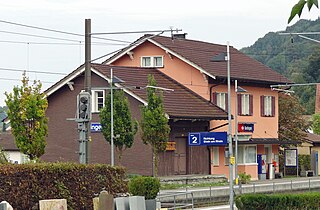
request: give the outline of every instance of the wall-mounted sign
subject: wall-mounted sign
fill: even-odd
[[[91,122],[91,132],[101,132],[102,127],[100,123],[93,122],[92,124]]]
[[[253,132],[254,130],[254,124],[252,123],[239,123],[238,126],[238,132]]]
[[[175,151],[176,149],[176,142],[167,142],[166,149],[166,151]]]
[[[213,146],[226,145],[227,143],[227,132],[199,132],[197,133],[189,133],[188,138],[188,145],[191,146]]]
[[[284,150],[285,154],[285,166],[288,167],[296,167],[297,165],[297,159],[298,155],[297,153],[297,149],[286,149]]]

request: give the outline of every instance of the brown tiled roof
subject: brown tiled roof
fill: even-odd
[[[226,45],[221,45],[215,44],[199,41],[184,39],[173,39],[170,37],[156,36],[151,38],[151,39],[174,52],[185,58],[195,64],[199,66],[206,71],[213,75],[217,77],[227,77],[227,62],[211,62],[210,60],[215,56],[221,53],[226,52]],[[230,46],[230,70],[231,78],[238,79],[242,79],[255,81],[259,82],[260,81],[274,83],[292,83],[290,80],[261,63],[254,59],[246,55],[234,48]]]
[[[0,135],[0,146],[5,150],[18,150],[18,148],[16,146],[14,139],[14,137],[10,131],[6,131],[8,132],[1,132]]]
[[[311,133],[307,133],[307,135],[306,139],[314,143],[320,143],[320,135],[315,134]]]
[[[207,120],[216,119],[227,119],[227,113],[215,105],[209,102],[197,94],[193,92],[176,81],[162,73],[158,70],[154,68],[125,67],[112,66],[114,76],[119,78],[125,82],[124,86],[136,86],[143,87],[147,86],[148,82],[148,76],[149,74],[153,75],[156,81],[158,86],[171,89],[175,91],[164,91],[163,95],[165,112],[172,118],[185,119],[203,119]],[[111,66],[100,64],[93,64],[92,67],[103,74],[108,77],[110,76],[110,70]],[[147,101],[146,89],[130,89],[130,91],[144,100]]]

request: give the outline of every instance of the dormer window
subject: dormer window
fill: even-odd
[[[145,56],[141,58],[141,67],[163,67],[163,56]]]

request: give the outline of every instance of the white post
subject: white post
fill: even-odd
[[[238,87],[237,80],[235,80],[235,112],[234,116],[235,124],[235,173],[236,183],[237,185],[239,181],[238,170]]]
[[[230,210],[233,210],[234,208],[234,204],[233,185],[233,163],[230,161],[234,158],[233,155],[232,138],[232,134],[231,115],[231,90],[230,71],[230,59],[229,42],[227,42],[227,76],[228,96],[228,134],[229,154],[229,184],[230,196],[229,200],[230,206]]]
[[[113,70],[111,67],[110,72],[110,85],[111,103],[110,102],[111,106],[110,108],[111,110],[111,166],[114,166],[114,137],[113,139],[114,135],[114,130],[113,125],[114,127],[113,110]]]

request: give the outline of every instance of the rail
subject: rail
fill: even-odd
[[[162,208],[164,203],[164,206],[164,207],[168,209],[169,210],[179,209],[186,208],[190,208],[193,210],[194,208],[194,199],[193,192],[183,192],[179,193],[173,193],[162,195],[157,196],[156,200],[161,203],[161,206]],[[171,202],[166,201],[165,203],[161,202],[164,198],[173,198],[173,200],[171,200]],[[189,203],[189,200],[188,195],[191,195],[191,199],[190,202],[192,203]],[[181,198],[181,197],[185,197],[185,199],[182,199]],[[178,197],[179,199],[177,199]],[[184,202],[182,201],[184,200]]]

